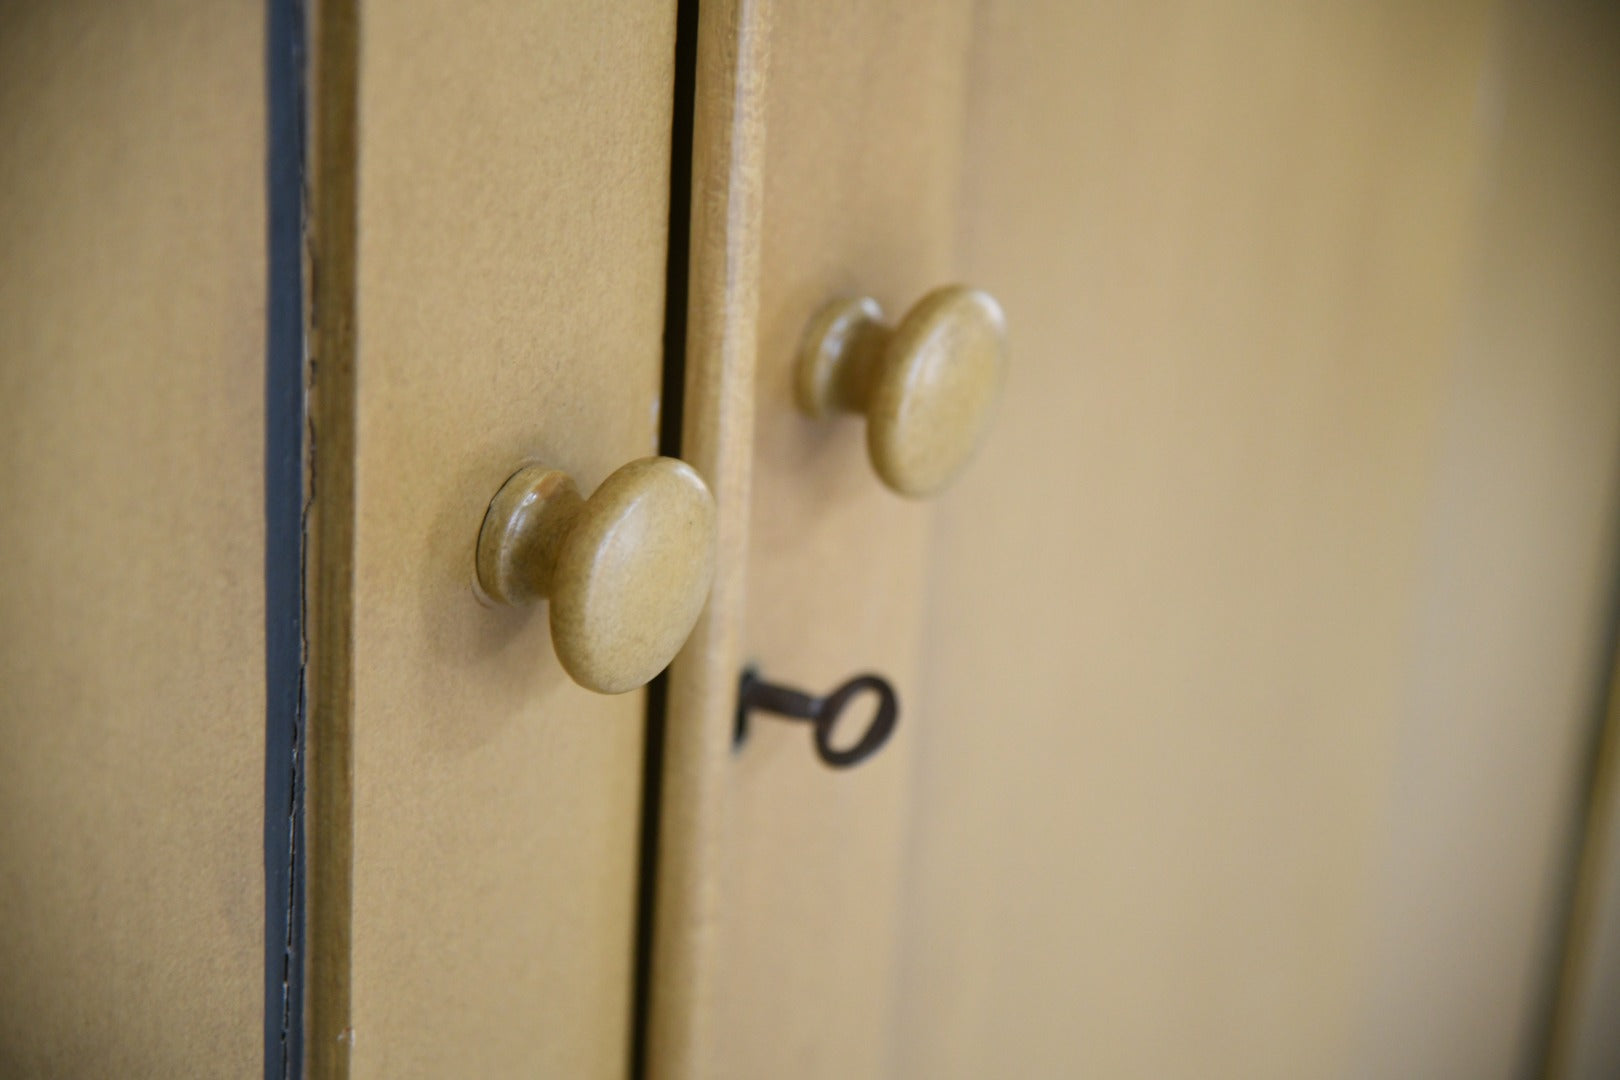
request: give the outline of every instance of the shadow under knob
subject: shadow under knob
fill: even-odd
[[[800,409],[814,418],[842,411],[866,415],[869,457],[878,476],[894,491],[913,498],[936,494],[954,480],[972,457],[988,428],[1005,370],[1005,322],[1000,306],[986,292],[956,284],[927,293],[893,329],[884,324],[878,303],[870,298],[840,299],[828,304],[810,321],[796,366],[795,392]]]
[[[509,478],[492,499],[479,534],[476,562],[478,582],[488,598],[515,606],[548,599],[553,645],[561,665],[578,684],[601,693],[622,693],[646,684],[668,664],[684,644],[706,602],[715,569],[715,500],[695,470],[674,458],[652,457],[630,462],[610,475],[587,500],[566,473],[539,465],[525,467]]]

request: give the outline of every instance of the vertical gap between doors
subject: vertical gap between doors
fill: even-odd
[[[677,5],[669,189],[669,211],[662,379],[659,418],[659,454],[680,457],[685,381],[694,107],[695,103],[698,0],[680,0]],[[660,674],[647,688],[637,880],[629,1070],[631,1080],[643,1080],[647,1076],[659,829],[668,675]]]
[[[304,912],[303,767],[305,734],[304,571],[305,457],[305,321],[303,263],[305,211],[305,116],[304,9],[302,0],[270,0],[265,11],[267,326],[265,345],[264,527],[266,737],[264,851],[265,890],[264,1071],[266,1080],[297,1078],[302,1037]]]

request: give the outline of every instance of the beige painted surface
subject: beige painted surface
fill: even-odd
[[[353,756],[352,1069],[355,1076],[622,1076],[627,1058],[644,695],[596,696],[575,685],[555,660],[543,607],[518,611],[481,606],[473,596],[474,546],[489,498],[521,463],[541,459],[592,491],[615,467],[656,450],[673,76],[674,4],[409,2],[364,3],[359,14],[357,413]]]
[[[0,14],[0,752],[0,1076],[239,1077],[257,1073],[262,1058],[264,733],[263,576],[263,396],[265,260],[263,5],[176,0],[138,5],[6,4]]]
[[[1592,216],[1600,188],[1579,95],[1560,98],[1501,36],[1544,31],[1482,4],[1186,5],[1104,8],[986,4],[976,24],[961,249],[963,270],[1006,305],[1014,353],[1005,413],[981,463],[943,503],[935,540],[914,799],[898,1071],[917,1076],[1049,1075],[1248,1077],[1518,1075],[1536,1049],[1580,748],[1600,670],[1620,438],[1620,369],[1613,346],[1613,218]]]
[[[721,1043],[733,1035],[715,1006],[721,974],[712,960],[730,910],[723,872],[733,852],[728,842],[732,730],[742,643],[741,615],[746,596],[757,330],[764,136],[764,86],[769,66],[771,0],[710,0],[702,9],[695,40],[685,389],[681,453],[705,479],[716,499],[716,570],[709,603],[669,673],[665,708],[650,972],[641,1063],[647,1075],[664,1080],[712,1076]]]
[[[765,677],[821,692],[870,667],[894,678],[903,701],[915,691],[927,508],[889,493],[872,469],[860,417],[814,421],[799,415],[792,393],[799,338],[818,307],[837,294],[870,294],[898,313],[949,276],[968,13],[965,6],[796,2],[702,8],[706,35],[730,29],[740,72],[728,85],[751,98],[704,108],[701,55],[695,205],[711,229],[694,228],[694,314],[689,371],[687,441],[697,439],[720,498],[723,562],[709,622],[674,670],[666,778],[651,1074],[658,1077],[869,1076],[884,1072],[893,1029],[891,984],[898,962],[909,739],[905,725],[877,758],[851,773],[832,773],[818,761],[805,728],[760,720],[740,754],[727,754],[740,662],[756,661]],[[759,121],[766,135],[758,262],[748,244]],[[741,498],[748,502],[746,561],[727,565],[725,533]],[[722,372],[747,379],[758,347],[753,406],[734,401],[736,382],[700,378]],[[736,326],[712,315],[712,309],[735,294],[741,313]],[[751,469],[736,464],[755,414]],[[710,436],[700,425],[714,420],[738,440]],[[714,47],[715,83],[730,56]]]
[[[1556,120],[1600,84],[1560,97],[1518,52],[1526,16],[1482,3],[1205,4],[1187,1],[1131,5],[988,3],[958,7],[778,3],[770,36],[751,527],[741,651],[767,677],[819,692],[864,669],[891,676],[903,700],[900,734],[876,759],[842,775],[818,764],[803,727],[760,721],[730,767],[665,795],[700,839],[665,855],[665,867],[708,866],[711,902],[682,928],[682,991],[655,973],[694,1038],[653,1061],[655,1076],[1510,1076],[1532,1057],[1551,959],[1580,742],[1598,677],[1620,438],[1620,378],[1603,291],[1614,239],[1597,207],[1605,150],[1576,151],[1598,132]],[[808,421],[792,411],[791,361],[805,322],[832,295],[871,292],[891,311],[950,279],[986,288],[1007,310],[1007,394],[979,459],[933,509],[886,493],[867,463],[859,420]]]

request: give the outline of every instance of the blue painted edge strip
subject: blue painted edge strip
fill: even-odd
[[[303,771],[305,716],[304,578],[306,385],[303,262],[305,206],[305,61],[303,0],[266,0],[267,175],[267,324],[265,378],[265,632],[266,724],[264,861],[265,879],[264,1067],[266,1080],[288,1080],[300,1076],[302,1063],[304,898]]]

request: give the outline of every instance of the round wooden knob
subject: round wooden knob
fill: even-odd
[[[841,410],[867,416],[868,449],[874,468],[888,486],[902,495],[917,497],[935,494],[949,484],[968,463],[987,430],[1005,369],[1005,326],[1000,306],[987,293],[955,284],[926,294],[893,329],[883,325],[880,306],[871,298],[841,299],[828,304],[810,321],[796,366],[796,396],[802,411],[816,418]]]
[[[549,599],[553,644],[561,665],[578,684],[601,693],[622,693],[646,684],[671,661],[687,639],[706,601],[714,571],[716,532],[714,499],[700,476],[688,465],[672,458],[654,457],[632,461],[609,476],[588,500],[582,499],[572,479],[563,472],[538,465],[523,468],[506,481],[491,501],[479,536],[476,562],[479,585],[492,600],[514,606]]]

